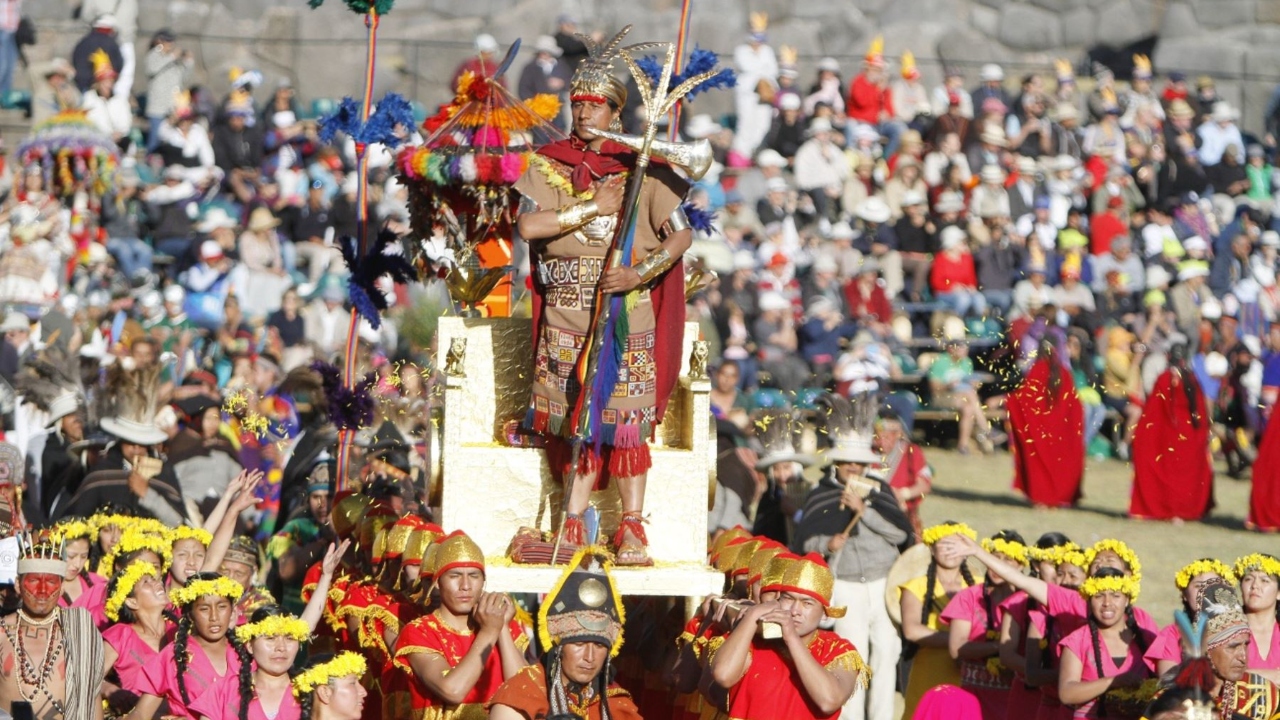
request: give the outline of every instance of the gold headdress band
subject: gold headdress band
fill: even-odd
[[[814,553],[799,557],[790,553],[781,553],[774,558],[765,569],[761,592],[787,592],[805,595],[819,601],[828,617],[841,618],[847,613],[845,607],[832,607],[830,604],[834,587],[834,575],[821,557]]]
[[[626,104],[627,94],[626,86],[616,78],[614,64],[618,58],[622,40],[632,28],[629,24],[623,28],[607,43],[601,44],[585,35],[578,35],[588,49],[588,57],[580,61],[578,68],[571,81],[570,92],[570,102],[609,102],[619,109]]]

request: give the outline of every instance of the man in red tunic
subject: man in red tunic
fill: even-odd
[[[640,714],[629,693],[611,681],[611,661],[622,647],[623,605],[610,575],[608,559],[585,548],[576,554],[558,583],[541,603],[538,614],[538,627],[541,644],[548,649],[542,664],[529,665],[510,678],[497,690],[489,704],[489,720],[542,720],[546,718],[580,718],[584,720],[640,720]]]
[[[584,546],[582,515],[588,504],[591,490],[611,476],[617,480],[622,501],[622,520],[614,540],[620,565],[650,565],[642,519],[645,482],[651,463],[647,442],[663,415],[679,369],[684,309],[682,256],[692,243],[692,233],[681,205],[688,184],[666,165],[656,160],[647,170],[638,199],[637,220],[631,254],[616,267],[604,268],[623,209],[625,178],[635,168],[637,153],[596,135],[593,130],[620,130],[620,115],[627,98],[626,87],[612,75],[621,34],[603,48],[592,43],[592,55],[582,62],[571,83],[572,137],[540,147],[515,187],[524,199],[517,224],[520,236],[530,243],[535,358],[532,394],[526,422],[530,429],[545,436],[549,464],[554,478],[572,473],[561,540],[568,546]],[[582,446],[576,467],[569,467],[573,455],[569,439],[577,432],[575,413],[583,393],[577,367],[583,346],[590,343],[597,293],[607,301],[624,295],[624,309],[616,327],[628,328],[616,360],[608,364],[617,380],[603,397],[593,397],[592,440]]]
[[[485,569],[483,553],[473,540],[458,530],[441,539],[436,550],[435,580],[440,602],[434,611],[411,622],[400,632],[395,647],[393,663],[409,676],[413,720],[441,720],[447,717],[473,717],[478,715],[500,685],[524,667],[528,640],[519,624],[514,621],[515,604],[506,594],[484,592]]]
[[[835,578],[823,560],[815,554],[800,557],[786,553],[775,556],[763,574],[761,603],[744,612],[738,624],[714,653],[709,666],[715,684],[729,691],[728,716],[734,720],[795,720],[824,718],[834,720],[859,685],[866,686],[870,673],[855,647],[832,631],[818,629],[823,617],[842,617],[845,609],[829,606]],[[758,637],[758,625],[766,621],[781,625],[782,640],[765,640]]]

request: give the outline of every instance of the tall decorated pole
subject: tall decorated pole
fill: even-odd
[[[347,468],[351,444],[357,429],[373,420],[373,405],[369,395],[368,381],[356,379],[357,335],[361,318],[366,319],[375,330],[381,326],[381,312],[388,308],[388,300],[376,283],[385,275],[399,282],[407,282],[417,277],[412,267],[401,255],[385,251],[399,240],[393,233],[381,232],[371,241],[368,230],[367,194],[368,146],[376,143],[396,148],[414,125],[412,108],[402,97],[388,92],[374,113],[373,96],[377,49],[377,34],[381,17],[391,10],[395,0],[346,0],[346,5],[354,12],[364,15],[367,32],[366,60],[363,95],[360,103],[345,97],[336,113],[321,121],[321,140],[329,143],[339,131],[352,138],[356,149],[358,182],[356,238],[344,237],[340,240],[342,253],[349,270],[348,291],[352,306],[341,373],[328,363],[318,362],[314,367],[322,376],[328,401],[330,418],[338,429],[335,493],[349,489]],[[308,0],[312,8],[320,7],[324,0]]]
[[[679,29],[675,45],[675,73],[678,75],[684,71],[684,62],[686,42],[690,26],[690,19],[692,0],[682,0]],[[682,109],[682,105],[678,103],[671,109],[668,138],[671,142],[677,140],[679,133],[679,127]]]

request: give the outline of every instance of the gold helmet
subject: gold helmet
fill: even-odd
[[[474,568],[485,571],[485,559],[482,551],[475,541],[460,530],[455,530],[438,541],[430,574],[436,577],[452,569],[461,568]],[[426,576],[428,568],[425,562],[421,573]]]
[[[360,550],[369,552],[372,560],[376,563],[381,562],[383,549],[385,549],[385,533],[396,522],[398,518],[391,506],[385,502],[375,500],[361,518],[358,529],[357,546]]]
[[[339,540],[351,538],[356,530],[364,513],[373,505],[374,500],[367,496],[356,493],[352,493],[340,499],[334,504],[331,514],[331,520],[335,533]]]
[[[571,81],[570,94],[570,102],[608,102],[620,109],[626,104],[627,92],[626,85],[616,77],[614,63],[618,60],[621,41],[632,28],[629,24],[621,30],[606,43],[602,44],[584,35],[577,36],[586,44],[588,51],[588,57],[580,61],[578,68]]]
[[[402,565],[421,565],[421,575],[431,575],[434,571],[434,552],[438,546],[437,541],[446,533],[437,525],[428,522],[425,526],[412,530],[408,537],[401,558]]]

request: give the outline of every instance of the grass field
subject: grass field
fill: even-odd
[[[1139,603],[1163,625],[1172,622],[1172,614],[1179,604],[1173,577],[1182,566],[1201,557],[1216,557],[1230,564],[1235,558],[1254,551],[1280,553],[1280,537],[1243,530],[1249,496],[1249,482],[1228,479],[1221,469],[1215,481],[1216,508],[1205,521],[1180,524],[1132,520],[1127,517],[1132,474],[1128,464],[1113,460],[1087,462],[1084,497],[1078,509],[1062,510],[1033,509],[1012,487],[1012,465],[1008,453],[963,456],[949,450],[926,448],[926,456],[935,473],[934,492],[923,502],[922,511],[925,526],[948,519],[968,522],[982,537],[1004,528],[1017,529],[1031,543],[1045,531],[1058,530],[1083,546],[1105,537],[1121,538],[1136,550],[1143,565],[1143,587]]]

